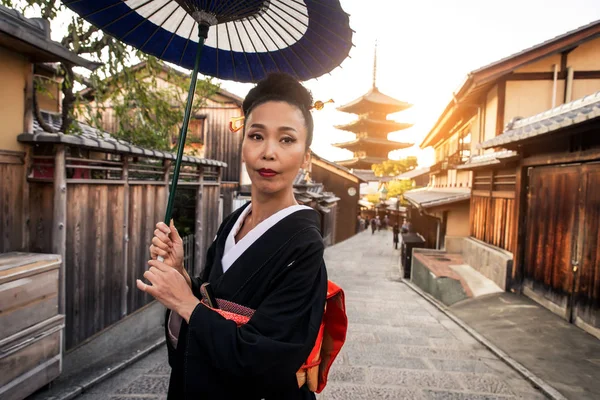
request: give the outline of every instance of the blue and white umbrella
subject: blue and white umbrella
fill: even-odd
[[[174,197],[198,72],[221,79],[243,82],[256,82],[271,72],[285,72],[301,80],[316,78],[333,70],[347,57],[351,47],[352,31],[349,26],[348,14],[343,11],[338,0],[63,0],[64,4],[95,26],[112,36],[146,53],[175,64],[193,70],[184,119],[178,147],[178,153],[165,221],[170,221]]]

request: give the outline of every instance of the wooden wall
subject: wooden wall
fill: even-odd
[[[515,195],[516,185],[516,168],[508,168],[493,170],[481,170],[474,173],[470,218],[470,236],[492,245],[514,253],[516,249],[516,231],[517,227]]]
[[[360,185],[357,178],[351,179],[350,173],[341,175],[333,171],[331,166],[320,161],[313,160],[311,167],[311,177],[314,182],[322,183],[325,191],[334,193],[336,197],[340,198],[337,204],[337,213],[335,235],[333,239],[332,244],[338,243],[347,239],[356,234],[357,230],[357,215],[361,212],[358,204],[360,189]],[[352,197],[348,192],[349,188],[354,188],[355,193]]]
[[[13,151],[0,150],[0,253],[14,251],[27,251],[26,230],[26,213],[28,208],[24,198],[26,181],[25,178],[24,153]]]
[[[241,131],[233,133],[229,130],[229,123],[232,117],[237,117],[241,115],[241,108],[232,105],[228,107],[207,107],[201,109],[202,116],[206,116],[204,130],[204,158],[222,161],[227,163],[228,167],[223,170],[222,182],[239,182],[241,174],[241,145],[243,137]]]

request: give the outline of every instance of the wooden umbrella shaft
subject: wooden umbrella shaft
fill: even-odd
[[[192,74],[187,100],[182,128],[179,138],[176,161],[169,195],[167,207],[164,220],[165,224],[169,225],[172,215],[175,199],[175,195],[177,187],[180,169],[185,145],[188,126],[191,115],[196,86],[197,78],[203,45],[208,33],[209,26],[204,24],[199,24],[199,37],[194,67]]]

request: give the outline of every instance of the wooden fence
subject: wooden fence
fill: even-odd
[[[23,165],[11,172],[10,180],[4,177],[0,199],[2,210],[2,251],[20,250],[60,254],[64,260],[61,272],[61,297],[59,301],[61,312],[66,314],[66,349],[72,349],[99,332],[152,301],[151,297],[136,289],[135,280],[141,278],[147,268],[148,250],[156,222],[163,220],[168,194],[168,187],[172,174],[171,161],[154,158],[92,152],[60,145],[37,147],[27,168],[30,172],[26,180]],[[187,260],[191,271],[199,273],[203,267],[204,255],[216,232],[218,225],[220,167],[197,164],[183,164],[179,185],[196,193],[196,211],[195,232],[187,239]],[[17,244],[7,241],[8,223],[4,222],[10,214],[10,226],[22,227],[25,233],[20,235]],[[27,202],[27,218],[20,213],[19,202]],[[15,189],[9,198],[4,185],[14,185]],[[26,186],[15,184],[20,180]],[[27,237],[26,247],[19,244],[24,242]],[[13,193],[27,193],[18,196]]]

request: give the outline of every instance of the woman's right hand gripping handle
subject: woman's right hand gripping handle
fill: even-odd
[[[183,261],[184,255],[183,242],[171,219],[170,228],[163,222],[156,223],[156,227],[150,248],[150,254],[152,259],[161,261],[175,269],[182,274],[191,287],[191,280],[184,267]]]

